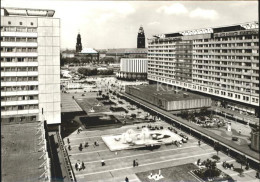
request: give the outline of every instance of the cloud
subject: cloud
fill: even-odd
[[[156,12],[160,13],[164,13],[170,15],[174,14],[178,15],[181,14],[185,14],[189,11],[187,9],[183,4],[179,3],[175,3],[170,6],[163,6],[157,9]]]
[[[156,21],[155,22],[151,22],[147,24],[151,26],[155,25],[159,25],[161,23]]]
[[[112,13],[103,13],[105,14],[101,14],[97,20],[98,23],[106,22],[108,20],[114,17],[116,15]]]
[[[209,10],[198,8],[196,9],[191,11],[189,15],[192,18],[200,18],[213,20],[218,19],[219,16],[218,15],[217,11],[213,10]]]
[[[123,2],[116,3],[114,2],[103,2],[101,5],[100,2],[91,2],[92,6],[95,4],[94,8],[90,9],[90,10],[92,13],[94,18],[97,17],[97,21],[98,23],[102,23],[107,21],[115,17],[126,17],[126,16],[134,13],[135,11],[135,9],[131,4]],[[98,4],[99,6],[95,5]]]

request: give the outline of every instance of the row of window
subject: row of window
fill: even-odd
[[[38,67],[1,67],[1,71],[4,72],[25,72],[34,71],[38,71]]]
[[[37,28],[29,27],[1,27],[1,32],[37,32]]]
[[[242,40],[246,40],[257,39],[259,38],[258,35],[242,35],[240,36],[221,37],[217,37],[212,39],[197,39],[193,40],[194,43],[199,42],[212,42],[227,41]]]
[[[37,52],[37,48],[33,47],[32,48],[26,47],[1,47],[1,52]]]
[[[35,62],[39,61],[37,59],[37,57],[1,57],[1,62]]]
[[[18,91],[33,91],[38,90],[38,86],[36,85],[30,85],[28,86],[13,86],[1,87],[1,92]]]
[[[210,88],[199,86],[193,85],[188,86],[191,88],[205,92],[210,91],[208,92],[213,93],[224,96],[233,97],[233,93],[227,92],[226,91],[214,90]],[[247,101],[249,101],[249,96],[244,96],[243,95],[242,100]],[[235,96],[235,98],[240,99],[241,99],[239,94],[234,94]],[[259,100],[256,98],[254,98],[254,102],[257,103],[258,103]],[[163,79],[159,77],[159,79],[157,76],[156,80],[165,80]],[[180,82],[176,82],[178,85],[179,83]],[[186,86],[187,86],[187,84],[183,84]],[[158,75],[162,75],[162,76],[164,75],[160,74]],[[149,74],[148,77],[150,77]],[[258,93],[260,92],[258,91],[257,91]],[[252,101],[253,103],[253,98]],[[175,80],[174,82],[175,84]]]
[[[215,47],[237,47],[252,46],[259,46],[259,43],[257,42],[247,42],[245,43],[230,43],[214,44],[199,44],[193,45],[193,48],[200,48]]]
[[[193,65],[195,66],[206,68],[210,67],[212,64],[230,65],[237,66],[249,66],[249,67],[253,66],[258,67],[259,65],[258,63],[244,62],[239,62],[223,61],[219,61],[203,60],[195,60],[194,62],[193,60]],[[200,63],[203,65],[199,65],[195,63]]]
[[[21,82],[34,81],[38,81],[38,77],[36,76],[30,76],[18,77],[15,76],[11,77],[1,77],[1,82]]]
[[[38,100],[38,95],[29,95],[25,96],[11,96],[3,97],[2,95],[1,100],[2,101],[17,101],[32,100]]]
[[[209,49],[211,50],[205,49],[197,49],[199,50],[195,50],[196,55],[198,53],[213,53],[211,54],[218,53],[233,53],[231,54],[240,53],[257,53],[257,50],[247,49],[220,49],[222,50],[218,49],[214,50],[215,49]]]
[[[37,38],[25,37],[2,37],[1,35],[1,42],[37,42]]]
[[[36,109],[40,108],[38,106],[38,104],[31,104],[29,105],[25,105],[11,106],[3,106],[1,107],[1,111],[10,111],[25,110],[29,110]]]
[[[36,121],[36,118],[38,117],[34,116],[21,116],[17,117],[13,117],[5,118],[1,118],[1,121],[2,123],[7,122],[24,122],[28,121],[29,122]]]
[[[238,36],[234,37],[236,36],[228,37],[219,37],[211,39],[194,39],[193,42],[194,44],[199,43],[205,42],[209,43],[212,42],[214,44],[216,42],[232,41],[243,40],[250,40],[259,39],[258,35],[245,35],[243,36]],[[149,46],[161,44],[167,44],[178,43],[179,40],[175,41],[164,39],[155,39],[148,42],[148,44]],[[188,41],[187,43],[189,43]]]
[[[224,56],[220,55],[222,56],[218,55],[193,55],[193,59],[201,58],[206,59],[204,58],[217,59],[224,59],[237,61],[240,60],[258,60],[259,58],[259,56],[228,56],[222,55]]]

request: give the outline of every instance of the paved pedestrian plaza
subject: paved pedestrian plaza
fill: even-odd
[[[143,128],[141,127],[150,124],[148,123],[140,123],[142,124],[128,125],[122,127],[103,130],[90,130],[92,131],[84,130],[79,133],[76,131],[64,139],[67,149],[69,145],[71,149],[68,152],[70,159],[76,178],[79,182],[84,181],[104,181],[123,182],[127,176],[130,182],[134,181],[135,182],[142,181],[136,174],[153,170],[157,170],[190,163],[195,164],[198,159],[205,160],[217,154],[216,153],[213,148],[203,143],[199,147],[198,140],[188,134],[189,139],[187,143],[184,143],[180,146],[172,145],[162,145],[156,149],[144,148],[134,149],[115,151],[111,151],[102,139],[102,136],[107,135],[119,134],[131,129]],[[234,178],[240,178],[241,181],[256,181],[254,177],[256,171],[249,169],[251,170],[246,171],[243,178],[239,177],[237,172],[230,170],[226,172]],[[239,167],[240,165],[235,162],[235,160],[220,152],[219,151],[220,161],[226,161],[233,162],[235,166]],[[163,126],[165,128],[171,126],[163,121],[157,121],[151,125]],[[184,171],[179,175],[186,175],[182,173],[187,173],[189,181],[199,181],[195,177]],[[81,163],[84,162],[85,169],[76,170],[75,165],[77,163]],[[138,161],[138,166],[133,168],[133,160]],[[81,152],[79,149],[80,144],[82,144],[83,148]],[[217,163],[218,168],[222,168],[221,163]],[[87,148],[84,146],[86,141],[88,144]],[[102,160],[106,165],[101,165]],[[67,139],[69,138],[70,143],[68,144]],[[95,141],[99,146],[94,145]],[[180,133],[182,131],[175,129]],[[148,176],[146,181],[149,181]],[[162,179],[157,181],[164,181]],[[153,179],[149,180],[153,182]],[[163,170],[162,171],[163,176]]]

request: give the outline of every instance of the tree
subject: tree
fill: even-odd
[[[202,107],[200,110],[200,114],[202,115],[206,115],[208,112],[207,108],[206,107]]]
[[[234,168],[234,171],[238,172],[241,177],[244,170],[241,168]]]
[[[217,161],[221,160],[219,159],[221,158],[217,155],[213,155],[211,158]]]
[[[105,58],[101,58],[100,61],[101,62],[105,64],[114,63],[117,61],[112,57],[103,57]]]
[[[214,150],[218,151],[217,152],[217,156],[218,154],[218,152],[221,151],[222,147],[219,143],[220,142],[216,142],[214,145]]]
[[[241,156],[243,155],[239,155],[237,159],[237,162],[241,164],[241,168],[242,170],[242,166],[245,165],[246,165],[247,161],[247,159],[245,155]]]
[[[185,119],[187,119],[189,114],[188,111],[184,110],[182,111],[181,112],[181,117]]]

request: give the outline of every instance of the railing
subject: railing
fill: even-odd
[[[59,132],[56,132],[59,145],[64,157],[65,161],[65,168],[66,168],[69,175],[70,181],[72,182],[76,182],[75,174],[74,174],[71,163],[69,157],[69,156],[65,147],[64,148],[64,144],[63,140],[62,140],[60,135]]]

